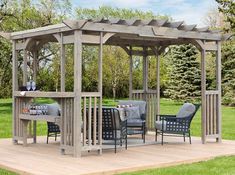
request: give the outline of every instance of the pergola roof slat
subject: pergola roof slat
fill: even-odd
[[[162,19],[158,20],[154,19],[150,21],[148,25],[161,27],[162,26],[169,21],[166,19]]]
[[[184,22],[185,21],[179,21],[175,22],[167,22],[163,25],[164,27],[177,28],[181,26]]]
[[[182,25],[177,28],[180,30],[191,31],[195,29],[197,25],[195,24],[191,25]]]

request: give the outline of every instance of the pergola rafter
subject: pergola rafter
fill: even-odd
[[[221,140],[221,41],[228,39],[231,35],[223,35],[217,31],[213,32],[207,27],[198,29],[196,25],[186,25],[183,21],[175,22],[171,22],[167,20],[147,20],[133,19],[129,20],[119,19],[103,19],[89,20],[67,20],[60,24],[53,25],[29,30],[11,33],[10,38],[13,42],[13,96],[14,100],[13,111],[13,138],[14,142],[22,141],[26,144],[28,135],[33,135],[35,143],[36,141],[36,124],[33,125],[33,133],[28,133],[27,127],[28,123],[26,120],[22,120],[22,107],[25,106],[30,98],[39,97],[50,97],[56,99],[60,104],[62,109],[61,118],[61,144],[60,146],[62,153],[71,153],[75,156],[81,156],[82,151],[95,150],[102,152],[102,115],[101,111],[102,105],[102,50],[104,44],[109,45],[119,46],[124,49],[129,56],[130,62],[129,95],[129,99],[142,99],[147,101],[148,123],[149,128],[153,127],[155,119],[155,115],[160,113],[160,55],[164,52],[167,47],[171,45],[187,44],[192,43],[201,51],[201,72],[202,128],[202,142],[205,143],[208,138],[214,138],[220,142]],[[58,42],[60,47],[61,81],[61,87],[60,92],[27,92],[23,96],[19,91],[17,66],[18,52],[24,50],[24,64],[23,85],[25,85],[27,78],[26,68],[27,56],[27,51],[33,52],[33,60],[37,59],[37,52],[46,42]],[[98,72],[99,82],[97,92],[82,92],[81,85],[82,87],[82,44],[91,45],[99,45],[99,51]],[[74,44],[74,92],[65,92],[65,62],[66,58],[65,47],[66,44]],[[215,90],[211,91],[206,90],[206,82],[205,59],[207,51],[216,51],[216,69],[217,85]],[[132,79],[132,71],[133,62],[132,58],[134,55],[143,56],[143,90],[133,90]],[[148,56],[156,55],[157,63],[156,75],[157,87],[155,90],[148,89]],[[92,108],[100,110],[98,116],[96,116],[96,110],[92,115],[91,110]],[[34,79],[36,82],[36,65],[34,65]],[[81,133],[81,125],[83,117],[83,136]],[[142,49],[134,51],[133,47],[141,47]],[[88,110],[88,114],[82,111]],[[95,121],[92,124],[91,120]]]

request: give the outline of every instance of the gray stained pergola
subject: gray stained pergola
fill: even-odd
[[[166,47],[171,45],[188,44],[190,43],[196,46],[201,52],[201,97],[202,143],[206,142],[208,138],[215,138],[217,142],[221,142],[221,41],[229,38],[229,35],[223,35],[216,31],[211,31],[207,28],[197,28],[196,25],[185,25],[182,21],[178,22],[169,22],[166,20],[134,20],[112,19],[102,19],[98,20],[67,20],[60,24],[54,25],[23,31],[11,33],[9,36],[13,43],[13,96],[14,100],[13,109],[13,140],[16,144],[19,141],[27,142],[27,138],[32,137],[36,143],[36,122],[30,123],[27,130],[23,128],[29,123],[24,119],[28,117],[22,114],[22,108],[28,103],[31,98],[38,97],[48,97],[56,99],[60,104],[62,109],[61,116],[61,140],[60,148],[62,153],[71,153],[76,157],[81,156],[82,151],[93,150],[97,150],[102,154],[102,115],[101,111],[102,105],[102,50],[104,44],[119,46],[124,49],[130,58],[129,95],[130,99],[142,99],[147,101],[148,120],[147,122],[150,129],[154,126],[154,122],[155,114],[160,114],[160,62],[159,55],[163,53]],[[38,50],[47,42],[58,42],[60,46],[61,81],[60,88],[60,92],[27,92],[23,95],[20,93],[18,85],[18,53],[23,50],[23,85],[26,85],[27,79],[27,53],[32,52],[34,61],[33,65],[33,78],[36,82],[36,62]],[[82,44],[99,45],[98,74],[99,80],[97,92],[82,92]],[[65,92],[65,62],[66,58],[65,47],[66,44],[74,44],[74,92]],[[216,90],[206,90],[206,77],[205,60],[207,50],[216,52]],[[132,60],[133,55],[143,56],[143,90],[133,90],[132,85],[132,69],[133,65]],[[157,89],[153,90],[148,89],[148,56],[156,55],[157,63],[156,77],[157,85]],[[95,111],[92,115],[91,109],[99,108],[99,113],[97,117]],[[81,132],[81,124],[83,120],[84,126]],[[136,47],[141,47],[143,50],[135,50]],[[88,108],[88,114],[81,111],[86,111]],[[92,117],[94,122],[90,122]]]

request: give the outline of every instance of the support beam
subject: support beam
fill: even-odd
[[[131,101],[132,97],[133,83],[133,65],[132,50],[132,46],[130,46],[129,55],[129,98]]]
[[[218,126],[217,130],[219,137],[217,138],[217,142],[221,142],[222,140],[222,123],[221,123],[222,121],[221,116],[222,118],[221,109],[221,43],[219,40],[217,43],[216,63],[216,89],[218,90],[218,94],[217,115],[218,119],[217,117],[217,126]]]
[[[14,96],[14,91],[17,91],[18,89],[18,61],[16,47],[16,42],[15,40],[11,41],[13,42],[12,49],[12,67],[13,65],[12,69],[13,73],[12,71],[12,96],[13,100],[12,107],[13,114],[12,125],[12,130],[13,142],[14,144],[18,142],[13,138],[16,136],[16,120],[15,122],[16,112],[17,112],[16,109],[16,98]]]
[[[23,51],[23,86],[26,86],[26,82],[28,81],[27,70],[27,51],[25,48]]]
[[[74,145],[74,151],[73,153],[74,157],[81,157],[82,146],[81,143],[81,121],[82,117],[81,112],[81,100],[82,74],[82,44],[81,40],[82,36],[82,31],[78,30],[75,30],[74,35],[75,40],[74,45],[74,90],[75,94],[74,103],[74,131],[73,135]]]
[[[60,61],[61,65],[60,68],[61,68],[60,72],[61,76],[61,80],[60,84],[61,82],[60,88],[61,86],[61,92],[65,92],[65,73],[66,75],[65,68],[65,45],[63,43],[63,33],[61,33],[60,38]]]
[[[143,89],[145,92],[146,93],[148,89],[148,61],[147,48],[145,47],[143,47]]]
[[[206,141],[206,64],[205,59],[206,55],[206,51],[207,50],[203,49],[201,51],[201,127],[202,141],[203,145]]]
[[[98,69],[98,82],[99,80],[98,87],[98,91],[101,95],[100,98],[99,109],[98,126],[98,143],[101,147],[102,143],[102,68],[103,60],[102,62],[103,58],[103,32],[100,32],[100,39],[99,52]],[[102,150],[100,148],[99,153],[100,154],[102,154]]]
[[[33,52],[33,81],[37,83],[36,81],[37,71],[37,66],[38,52],[39,51],[35,50]]]
[[[156,64],[157,70],[156,74],[157,78],[156,76],[157,80],[157,108],[156,112],[158,116],[160,113],[160,59],[159,54],[160,53],[156,52],[157,66]],[[156,50],[158,51],[159,49],[157,48]],[[159,118],[158,119],[159,121]]]

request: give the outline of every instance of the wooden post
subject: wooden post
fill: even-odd
[[[219,136],[218,135],[217,142],[221,142],[222,140],[222,125],[221,121],[222,123],[221,117],[222,119],[221,108],[221,42],[219,41],[217,41],[217,45],[216,62],[216,87],[218,91],[217,113],[217,132]]]
[[[202,48],[201,53],[201,127],[202,141],[203,145],[206,141],[206,67],[205,63],[206,51],[204,48]]]
[[[37,58],[38,60],[37,55],[38,57],[37,53],[38,53],[36,49],[33,51],[33,80],[36,84],[37,85],[36,79],[37,73]],[[33,142],[36,143],[37,141],[36,137],[37,133],[37,121],[33,121]]]
[[[148,61],[147,52],[147,48],[145,47],[143,47],[143,84],[144,96],[144,100],[148,100],[146,99],[147,93],[146,95],[148,88]]]
[[[37,70],[37,61],[38,57],[37,59],[38,55],[38,54],[37,50],[34,50],[33,53],[33,78],[34,82],[36,82]]]
[[[16,144],[17,142],[18,141],[13,138],[16,136],[16,123],[15,119],[16,115],[16,98],[14,96],[14,91],[17,91],[18,89],[18,62],[16,47],[16,40],[11,41],[13,42],[12,49],[12,66],[13,64],[12,72],[13,70],[12,75],[12,96],[13,100],[12,107],[13,112],[12,121],[12,129],[13,143]]]
[[[65,92],[65,47],[63,41],[63,33],[61,33],[60,40],[60,54],[61,60],[60,58],[61,66],[61,83],[60,81],[61,85],[61,92]]]
[[[156,68],[157,66],[157,73],[156,71],[157,78],[156,76],[157,80],[157,108],[156,112],[158,116],[160,113],[160,61],[159,52],[158,54],[159,49],[157,49],[157,53],[155,53],[156,55],[157,63]],[[159,121],[159,118],[158,119]]]
[[[26,86],[26,82],[28,81],[27,72],[27,54],[26,47],[23,51],[23,86]]]
[[[131,101],[132,97],[133,83],[133,65],[132,50],[132,46],[130,46],[129,57],[129,98]]]
[[[74,103],[74,131],[73,135],[74,145],[74,157],[81,157],[81,150],[82,152],[81,143],[81,117],[82,119],[81,112],[81,100],[82,74],[82,31],[78,30],[75,30],[74,33],[74,90],[75,94]]]
[[[103,32],[100,32],[100,39],[99,52],[98,69],[98,91],[100,94],[99,112],[98,123],[98,143],[101,147],[102,143],[102,68],[103,52]],[[99,152],[99,154],[102,154],[102,149],[100,149]]]

